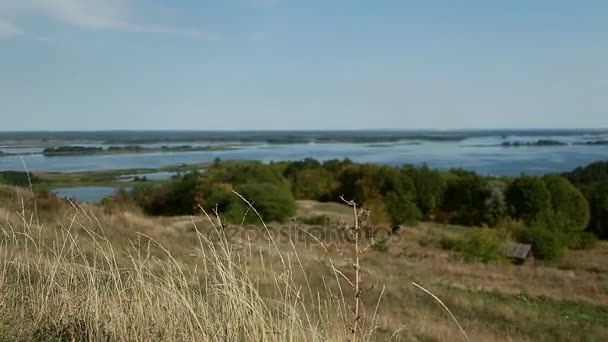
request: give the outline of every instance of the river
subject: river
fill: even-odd
[[[581,145],[571,144],[555,146],[530,146],[506,147],[499,145],[505,141],[504,137],[476,137],[457,141],[410,141],[371,144],[345,143],[258,144],[240,146],[235,150],[213,151],[125,154],[78,156],[46,157],[40,154],[0,157],[0,171],[27,169],[32,172],[72,172],[140,168],[155,168],[211,161],[217,157],[223,160],[258,160],[266,162],[274,161],[297,160],[309,157],[321,160],[349,158],[355,161],[393,165],[412,164],[419,165],[425,163],[431,167],[440,169],[461,168],[471,170],[483,175],[514,176],[524,173],[534,175],[568,171],[595,161],[608,159],[608,145]],[[516,141],[535,141],[536,137],[518,137]],[[550,137],[565,142],[576,138],[568,137]]]

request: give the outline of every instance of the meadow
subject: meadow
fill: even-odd
[[[567,250],[561,261],[514,265],[505,260],[486,262],[471,261],[458,252],[441,248],[442,239],[463,237],[472,228],[426,222],[404,225],[380,246],[361,237],[356,248],[351,233],[355,223],[353,209],[344,204],[297,200],[296,219],[286,223],[223,224],[212,212],[184,216],[150,217],[138,208],[77,204],[16,187],[1,186],[0,199],[0,341],[197,341],[220,340],[308,341],[381,340],[404,341],[550,341],[561,340],[596,341],[608,339],[608,244],[603,241],[593,250]],[[336,234],[318,235],[318,223],[307,224],[323,214],[330,223],[322,227]],[[366,211],[357,214],[358,228],[367,225]],[[354,267],[358,255],[361,267]]]

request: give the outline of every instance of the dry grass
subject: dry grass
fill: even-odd
[[[80,341],[243,341],[344,341],[352,338],[349,328],[353,322],[352,308],[356,297],[347,280],[358,275],[343,255],[352,245],[331,240],[323,246],[294,239],[247,239],[245,235],[227,236],[231,228],[204,217],[152,218],[133,212],[109,212],[95,206],[72,206],[66,203],[46,203],[53,211],[41,211],[38,216],[32,215],[31,196],[27,191],[0,189],[11,198],[0,204],[0,341]],[[452,341],[465,339],[446,311],[430,296],[410,284],[415,281],[434,293],[449,307],[472,341],[512,341],[603,340],[608,339],[608,245],[602,243],[597,250],[572,252],[560,265],[525,265],[466,263],[456,255],[441,250],[432,242],[443,234],[458,234],[458,230],[423,224],[405,228],[392,240],[387,251],[370,249],[361,255],[359,279],[366,289],[374,287],[361,297],[357,339],[362,340],[424,341]],[[274,233],[280,228],[269,226],[267,233]]]
[[[108,215],[98,207],[55,203],[65,217],[41,223],[36,215],[31,215],[23,203],[21,210],[3,209],[4,221],[0,227],[0,309],[0,334],[9,340],[108,341],[207,341],[211,340],[234,341],[341,341],[351,334],[346,330],[349,320],[343,294],[334,292],[330,286],[312,288],[295,246],[283,251],[274,241],[272,248],[262,244],[256,247],[228,240],[225,226],[213,217],[207,217],[207,222],[199,227],[193,218],[188,226],[182,221],[173,222],[169,219],[154,219],[128,212]],[[357,341],[373,339],[375,328],[362,323],[355,337]],[[27,202],[29,196],[16,190]],[[323,276],[333,276],[331,271]]]

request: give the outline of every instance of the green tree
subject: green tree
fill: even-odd
[[[484,203],[488,195],[486,179],[472,172],[459,170],[452,170],[447,180],[447,186],[443,198],[442,209],[451,213],[452,222],[465,225],[480,225],[483,221],[483,213]]]
[[[557,233],[550,231],[545,226],[540,225],[526,228],[519,231],[518,236],[518,240],[522,242],[531,244],[534,255],[538,259],[550,261],[559,259],[562,257],[564,249],[564,243],[563,236]]]
[[[271,221],[284,222],[295,214],[296,207],[293,195],[283,187],[278,186],[270,183],[250,183],[236,186],[236,189],[242,196],[252,203],[253,207],[257,210],[264,221],[271,222]]]
[[[506,200],[512,211],[514,218],[520,218],[527,222],[532,222],[541,211],[551,208],[551,196],[542,179],[530,176],[521,176],[513,181],[506,191]]]
[[[482,219],[484,223],[494,226],[507,217],[508,211],[507,205],[505,197],[506,184],[499,180],[493,180],[488,182],[486,189],[487,194],[484,201],[483,208]]]
[[[374,226],[385,225],[390,223],[390,216],[384,203],[381,198],[377,197],[373,197],[368,199],[363,205],[363,209],[370,211],[371,220]]]
[[[547,189],[551,196],[551,207],[554,213],[564,221],[565,229],[571,231],[582,231],[588,226],[590,219],[590,210],[588,202],[581,192],[575,187],[564,177],[553,175],[544,178]]]
[[[435,170],[431,170],[427,165],[423,165],[422,167],[418,168],[411,166],[404,167],[403,171],[412,179],[416,194],[416,203],[421,212],[424,217],[428,217],[441,202],[445,188],[445,183],[443,178],[439,172]]]
[[[389,192],[384,197],[384,201],[386,209],[390,217],[391,223],[393,225],[398,225],[406,223],[412,223],[418,221],[422,216],[422,215],[413,198],[412,194],[408,193],[400,195],[395,192]]]
[[[323,169],[306,169],[300,171],[295,174],[293,182],[293,191],[296,198],[320,200],[327,200],[331,195],[334,189],[334,181],[331,174],[327,171]]]
[[[601,239],[608,239],[608,181],[603,181],[587,191],[587,197],[589,200],[591,216],[591,219],[588,227],[589,231],[593,233]]]

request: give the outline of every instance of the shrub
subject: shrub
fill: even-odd
[[[426,164],[419,168],[408,166],[404,168],[404,172],[410,176],[414,183],[416,194],[416,205],[421,212],[422,216],[428,217],[441,202],[445,188],[445,183],[439,172],[435,170],[431,170]]]
[[[288,190],[283,187],[268,183],[261,183],[259,184],[246,184],[236,187],[237,191],[244,197],[253,204],[254,208],[258,211],[263,220],[267,222],[275,221],[284,223],[287,219],[295,214],[295,200],[293,196]]]
[[[602,239],[608,239],[608,181],[604,181],[586,191],[590,206],[591,218],[588,229],[597,236]]]
[[[494,261],[498,261],[504,259],[503,253],[504,249],[504,239],[498,230],[487,228],[483,228],[475,229],[467,234],[464,240],[458,241],[454,244],[454,249],[465,254],[465,259],[485,262]],[[444,240],[442,244],[447,243]]]
[[[551,205],[554,212],[559,215],[565,222],[566,230],[571,230],[580,231],[586,228],[589,223],[590,217],[590,212],[589,205],[583,194],[566,179],[560,176],[549,176],[544,178],[548,190],[551,195]]]
[[[451,213],[451,223],[455,223],[465,225],[480,225],[483,221],[483,213],[484,203],[488,197],[487,184],[487,180],[482,177],[471,172],[459,170],[452,170],[448,175],[446,189],[443,198],[442,209]]]
[[[0,183],[17,186],[24,187],[29,187],[30,184],[35,184],[39,182],[39,178],[32,174],[29,174],[25,172],[13,171],[2,171],[0,174]]]
[[[573,232],[567,235],[567,247],[571,249],[581,250],[585,250],[592,249],[597,246],[598,238],[593,234],[589,232]]]
[[[363,205],[363,209],[369,211],[370,215],[371,223],[376,226],[381,225],[385,225],[390,223],[391,219],[389,214],[385,205],[381,199],[376,197],[372,197],[367,200]]]
[[[506,184],[498,180],[493,180],[488,183],[486,188],[487,194],[483,203],[482,218],[483,222],[492,226],[496,224],[507,216],[508,210],[505,196]]]
[[[389,192],[384,198],[385,207],[390,218],[391,224],[395,225],[406,224],[410,224],[419,220],[422,216],[421,212],[414,202],[411,194],[407,193],[401,196],[394,192]]]
[[[515,218],[520,218],[529,223],[542,211],[551,208],[551,196],[544,183],[540,178],[528,176],[521,176],[514,181],[506,190],[506,200],[510,207]]]
[[[524,243],[528,243],[532,245],[532,249],[535,257],[539,259],[549,261],[558,260],[562,257],[564,249],[564,238],[557,232],[552,232],[541,226],[533,226],[531,227],[525,228],[519,231],[518,236],[518,240]]]

